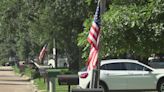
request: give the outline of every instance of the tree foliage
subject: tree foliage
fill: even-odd
[[[147,57],[151,55],[149,54],[156,53],[164,53],[164,47],[163,49],[164,43],[164,16],[163,18],[164,12],[164,1],[162,0],[111,0],[110,4],[109,5],[109,10],[106,11],[101,17],[102,21],[101,26],[101,31],[100,52],[100,57],[102,58],[107,55],[111,57],[113,56],[117,56],[117,57],[126,53],[134,54],[137,56]],[[84,58],[87,58],[89,49],[88,50],[89,47],[87,41],[84,41],[88,34],[88,33],[90,26],[91,20],[89,24],[87,19],[85,22],[88,23],[84,26],[86,26],[85,32],[81,33],[79,36],[79,46],[80,46],[84,47],[83,52],[84,50],[84,55],[83,53]]]
[[[57,47],[58,54],[62,55],[65,54],[68,58],[72,69],[77,69],[80,61],[82,61],[80,57],[83,50],[82,58],[87,59],[89,51],[90,46],[86,39],[91,25],[92,20],[98,0],[4,0],[0,2],[0,47],[1,45],[0,51],[2,52],[0,55],[0,61],[7,61],[9,57],[13,57],[18,56],[20,60],[25,60],[31,57],[38,56],[39,52],[44,44],[48,42],[48,48],[49,54],[52,53],[53,43],[53,39],[55,39]],[[106,55],[115,56],[119,56],[125,53],[130,53],[146,57],[153,53],[164,53],[164,40],[164,0],[107,0],[107,11],[101,15],[102,22],[101,23],[101,35],[102,33],[100,44],[101,44],[100,48],[100,54],[101,58]],[[80,46],[78,48],[77,44]]]
[[[4,48],[1,48],[0,50],[3,50],[4,54],[0,54],[1,59],[5,58],[7,61],[7,58],[11,56],[10,54],[12,54],[12,56],[18,56],[20,60],[25,60],[29,57],[33,57],[38,55],[42,47],[45,43],[48,43],[49,54],[52,53],[53,43],[53,39],[57,40],[56,41],[58,53],[63,55],[63,53],[66,53],[67,57],[69,57],[70,65],[75,67],[70,67],[77,69],[80,58],[80,54],[79,49],[77,45],[77,37],[78,33],[82,31],[82,25],[86,15],[87,8],[84,1],[76,0],[7,0],[0,2],[1,7],[0,9],[1,13],[0,20],[0,35],[2,35],[0,38],[2,40],[0,43]],[[14,52],[15,53],[10,53],[10,52]]]

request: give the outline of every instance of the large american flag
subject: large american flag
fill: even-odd
[[[41,62],[44,57],[47,50],[47,45],[46,43],[40,52],[39,57],[39,59]]]
[[[87,64],[88,64],[88,69],[86,70],[91,70],[96,68],[98,62],[98,58],[99,46],[100,30],[100,7],[98,4],[94,17],[94,21],[93,19],[92,25],[90,29],[89,34],[87,39],[91,46],[90,51],[90,52]]]

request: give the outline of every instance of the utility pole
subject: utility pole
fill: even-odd
[[[55,65],[55,68],[57,68],[57,63],[58,65],[57,60],[57,49],[55,48],[57,48],[56,44],[56,40],[57,39],[53,38],[53,58],[55,62],[54,61]]]

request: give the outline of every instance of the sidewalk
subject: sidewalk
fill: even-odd
[[[21,77],[15,74],[12,68],[13,67],[0,67],[0,92],[36,92],[34,87],[32,83],[30,82],[29,78],[23,77]]]

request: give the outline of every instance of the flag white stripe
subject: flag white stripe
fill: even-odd
[[[96,65],[98,61],[98,55],[99,47],[98,49],[99,45],[100,31],[99,23],[100,21],[100,8],[98,5],[95,13],[94,20],[92,23],[92,26],[91,26],[89,34],[87,39],[88,39],[89,44],[90,42],[91,47],[88,60],[88,70],[87,68],[88,71],[93,69],[96,68]]]
[[[94,53],[92,52],[94,52],[94,48],[91,48],[89,56],[89,60],[88,58],[89,62],[89,64],[92,58]]]
[[[96,33],[93,27],[91,27],[90,32],[91,33],[96,37],[97,37],[98,33],[97,35],[97,31]]]
[[[91,40],[95,47],[96,45],[97,47],[97,43],[96,38],[95,40],[93,36],[89,34],[88,38]]]
[[[93,47],[92,58],[90,61],[89,65],[90,69],[89,67],[88,70],[93,69],[95,67],[96,67],[97,60],[98,58],[98,54],[96,49],[94,48]],[[93,68],[92,69],[92,67],[93,67]]]
[[[97,24],[93,21],[92,24],[93,27],[96,28],[97,32],[99,29],[99,28]]]

